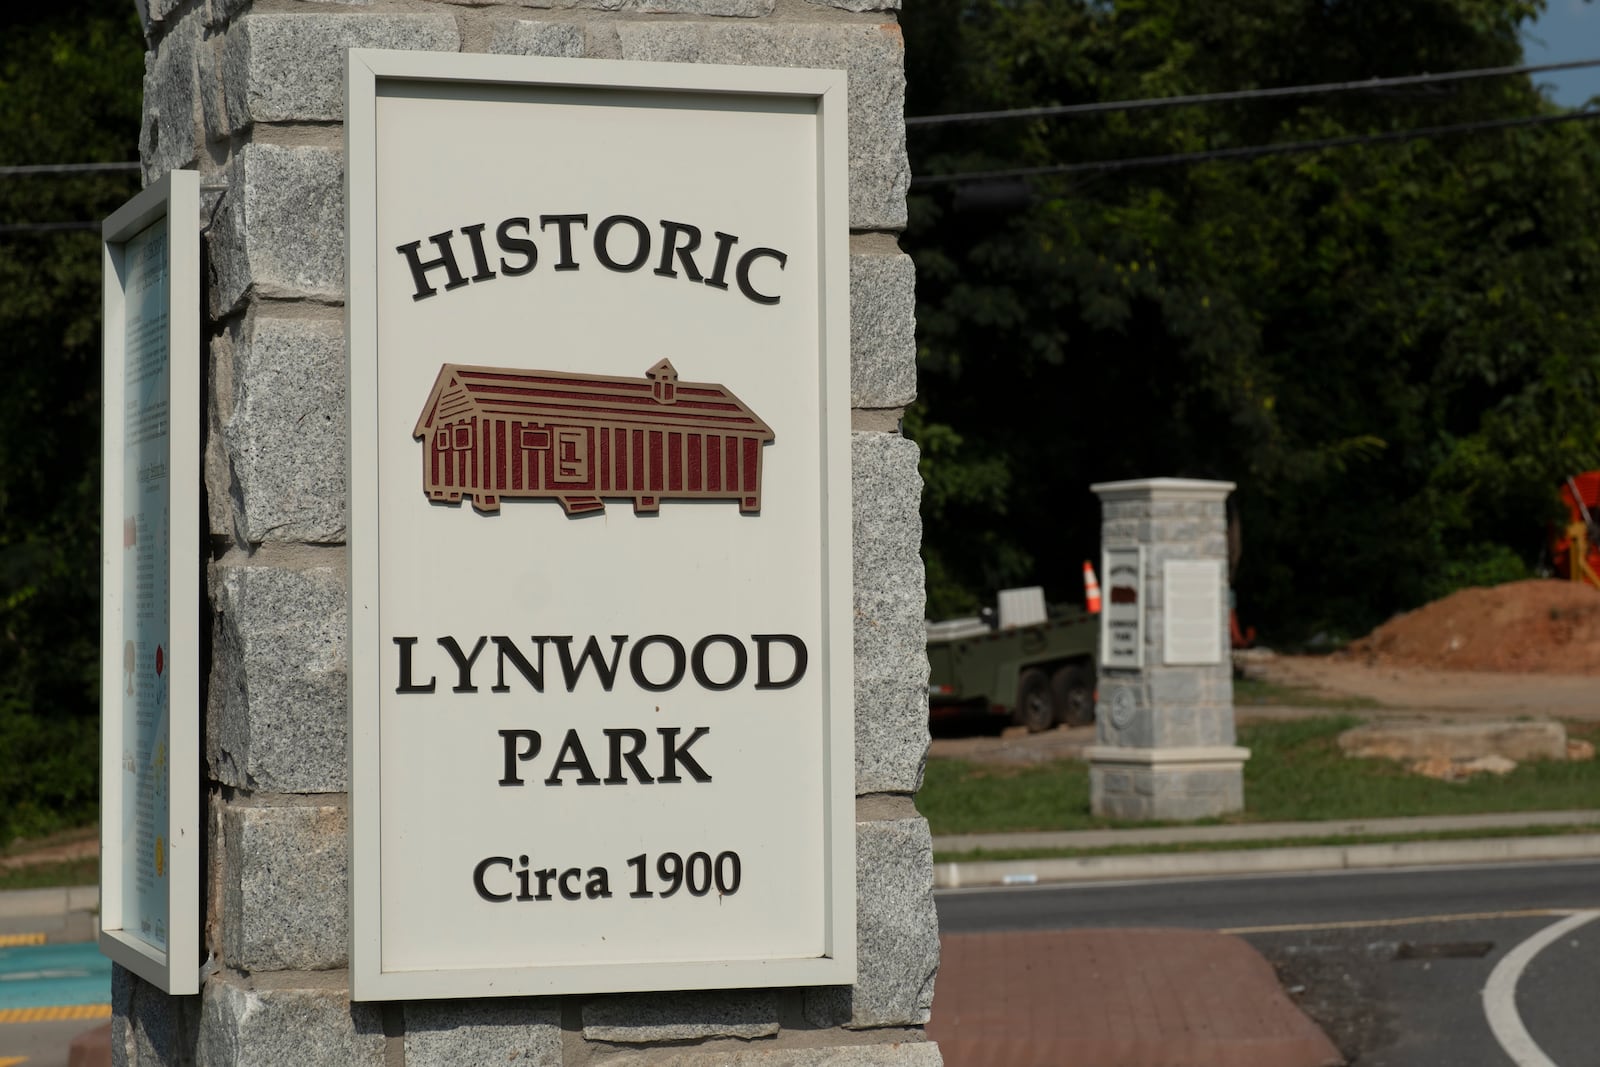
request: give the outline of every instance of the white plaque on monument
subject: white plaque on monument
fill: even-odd
[[[170,994],[197,992],[199,964],[199,680],[200,527],[199,222],[198,177],[194,172],[172,172],[106,219],[103,228],[102,785],[100,946],[107,955]]]
[[[1163,569],[1164,663],[1168,665],[1208,665],[1221,663],[1223,658],[1223,562],[1219,560],[1167,560]]]
[[[358,51],[350,53],[347,103],[351,472],[352,986],[361,1000],[852,983],[856,967],[845,79],[842,72]]]
[[[1144,660],[1144,584],[1143,577],[1144,551],[1141,545],[1103,549],[1101,573],[1105,576],[1105,601],[1101,617],[1101,668],[1141,670]]]

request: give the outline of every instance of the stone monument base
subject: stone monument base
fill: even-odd
[[[1237,812],[1243,809],[1242,768],[1250,750],[1235,746],[1209,746],[1154,748],[1093,746],[1084,753],[1090,764],[1091,811],[1093,815],[1124,820],[1193,820]]]

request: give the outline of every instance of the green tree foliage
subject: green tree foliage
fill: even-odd
[[[96,231],[0,233],[0,336],[5,374],[0,393],[0,843],[93,818],[98,800],[100,249]],[[0,165],[136,160],[144,47],[133,3],[124,0],[17,6],[0,41]],[[138,189],[138,174],[0,177],[0,226],[100,219]]]
[[[1233,161],[916,189],[905,244],[918,264],[921,397],[907,424],[924,448],[926,554],[932,614],[963,609],[1008,583],[1041,581],[1055,599],[1077,598],[1081,560],[1097,555],[1099,513],[1090,482],[1161,475],[1233,479],[1244,552],[1234,579],[1243,612],[1275,641],[1323,630],[1350,634],[1464,584],[1522,577],[1539,563],[1561,476],[1600,465],[1600,123],[1578,121]],[[1398,5],[1339,0],[977,0],[925,0],[906,10],[909,114],[935,114],[1214,92],[1518,64],[1518,27],[1542,5],[1512,0],[1422,0]],[[1158,155],[1554,113],[1525,76],[1398,89],[911,129],[912,173],[930,175]]]

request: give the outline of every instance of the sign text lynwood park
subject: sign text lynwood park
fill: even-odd
[[[351,466],[353,986],[358,999],[851,983],[854,979],[854,852],[844,88],[843,73],[357,51],[351,53],[347,103]]]

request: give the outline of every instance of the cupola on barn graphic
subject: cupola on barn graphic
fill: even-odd
[[[657,512],[662,499],[735,500],[744,513],[760,509],[762,445],[775,439],[771,429],[723,385],[680,381],[671,361],[662,359],[637,378],[447,364],[441,367],[412,435],[423,442],[423,489],[430,500],[454,503],[468,496],[479,511],[496,512],[504,498],[555,499],[569,515],[603,511],[605,498],[631,499],[636,513]]]

